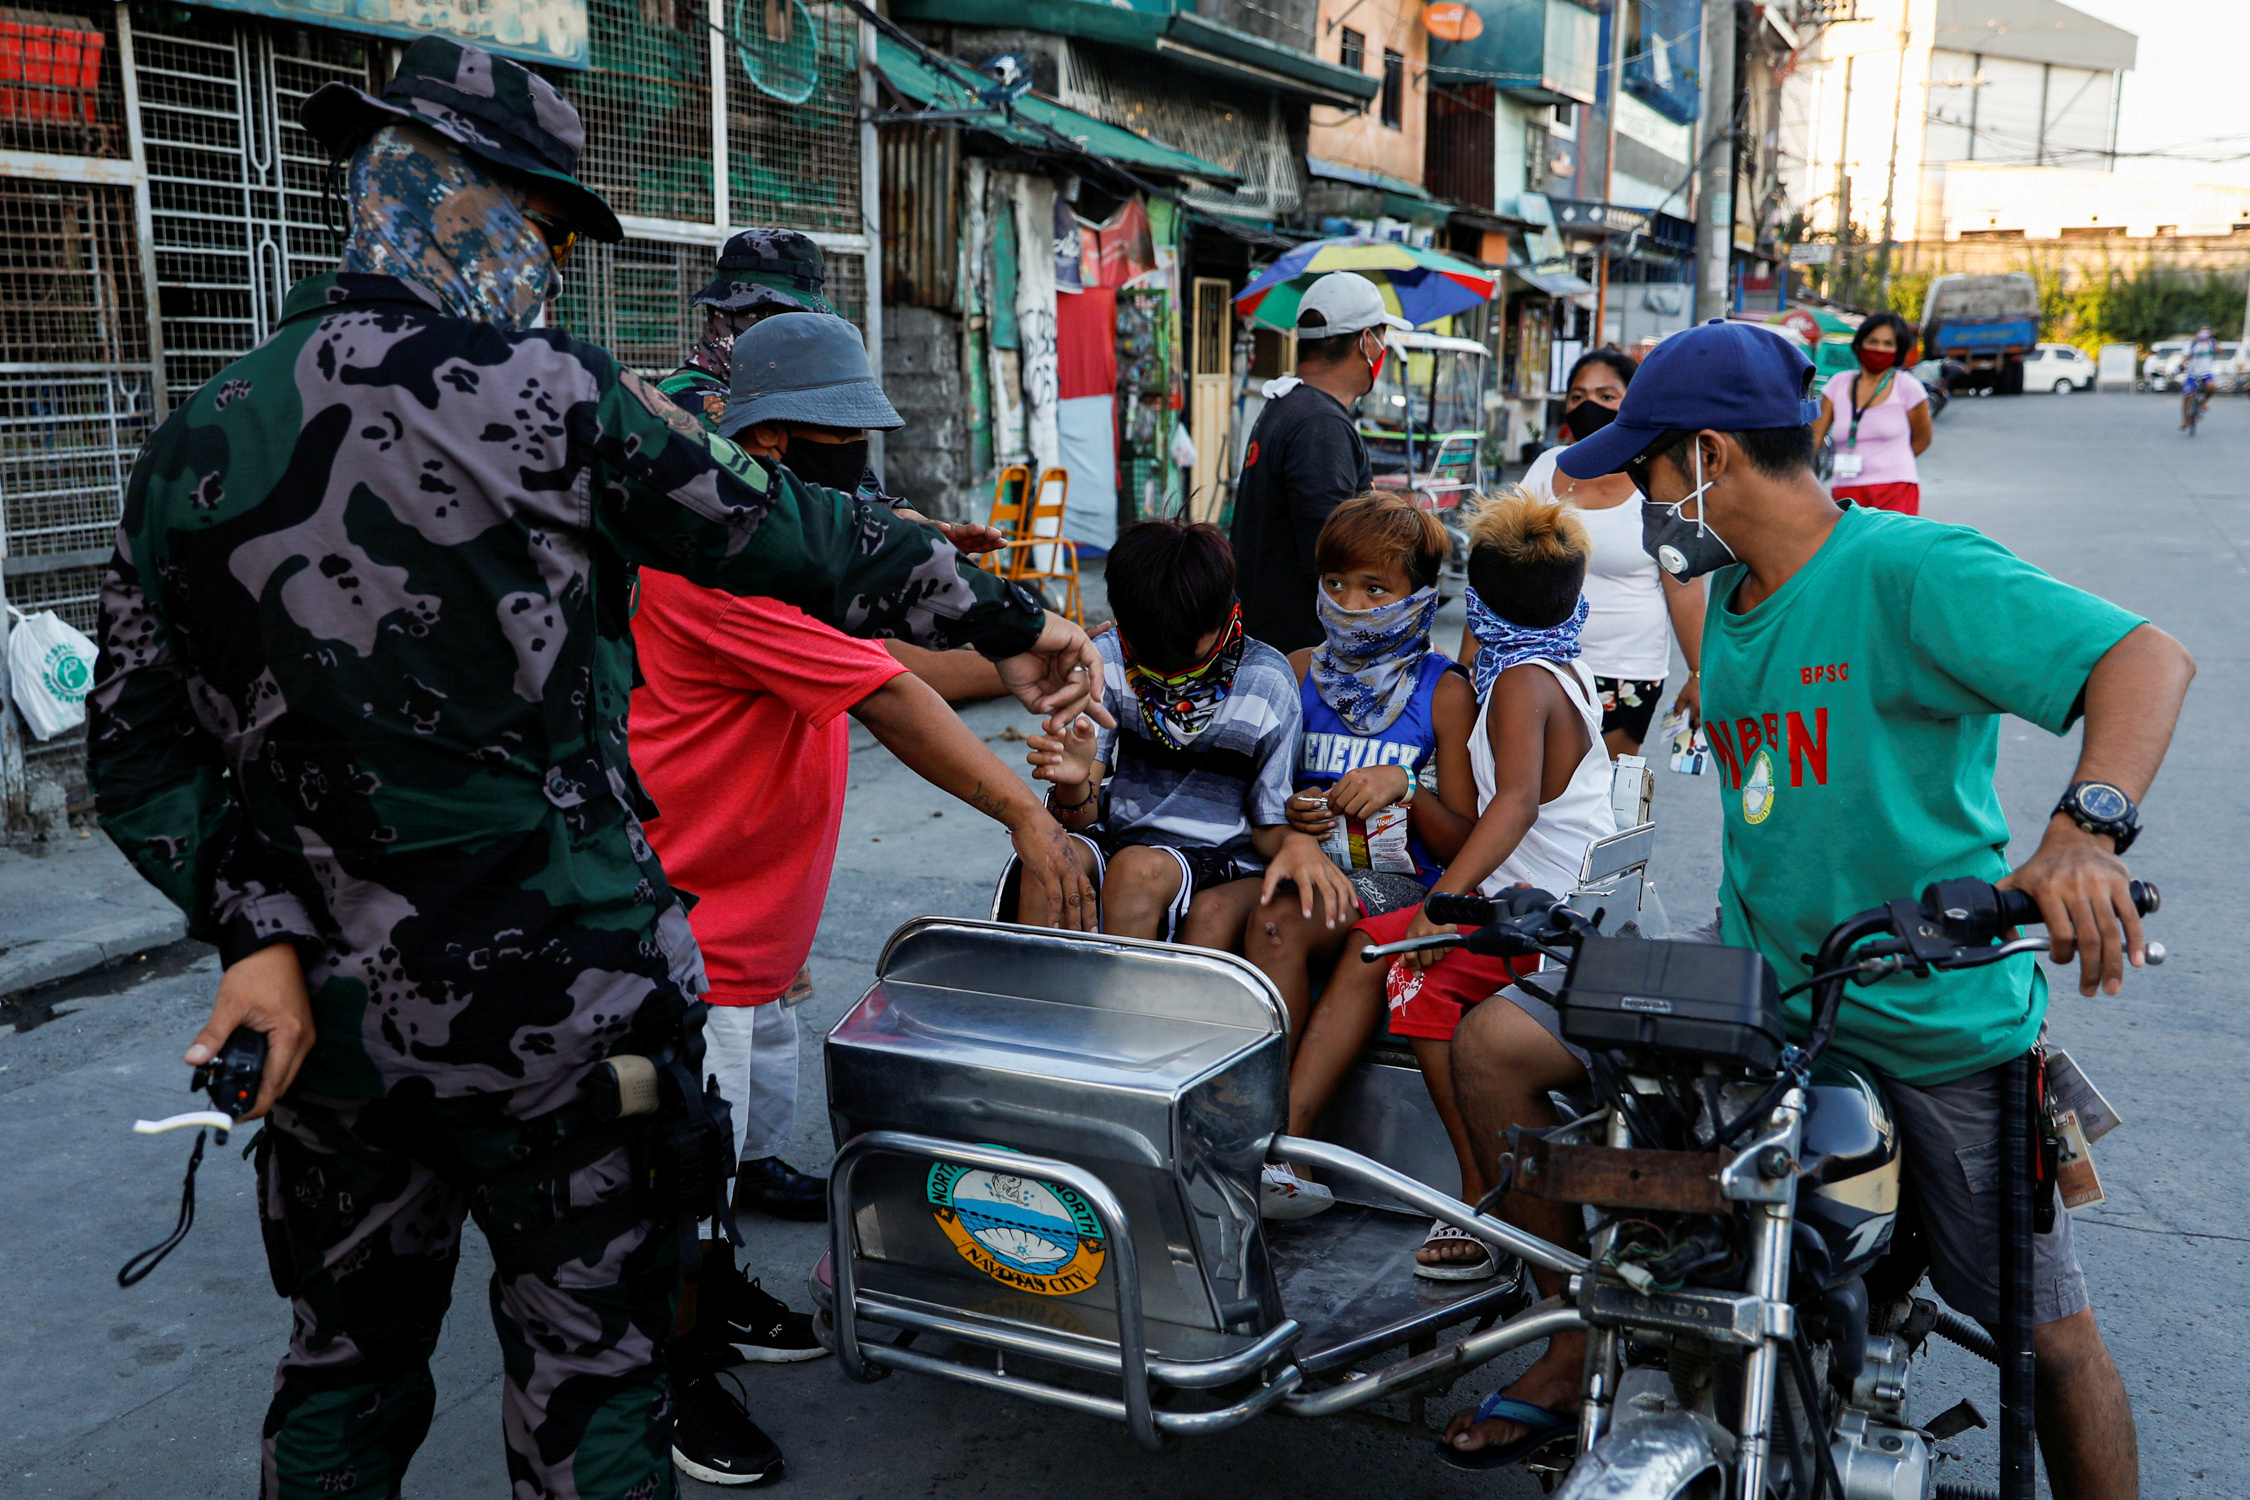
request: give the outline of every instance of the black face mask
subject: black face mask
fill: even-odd
[[[1582,441],[1614,420],[1618,411],[1598,401],[1589,399],[1568,410],[1563,420],[1574,441]]]
[[[851,495],[857,491],[867,466],[868,444],[864,438],[841,443],[820,442],[798,435],[793,437],[780,461],[800,479]]]

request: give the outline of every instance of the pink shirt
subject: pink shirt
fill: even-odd
[[[1892,483],[1918,483],[1918,472],[1911,444],[1909,414],[1916,405],[1927,405],[1927,392],[1910,372],[1896,371],[1892,387],[1880,404],[1861,410],[1855,450],[1851,441],[1853,384],[1859,372],[1847,369],[1831,377],[1822,391],[1834,412],[1831,436],[1837,457],[1856,450],[1864,462],[1857,478],[1846,478],[1840,471],[1833,482],[1838,485],[1868,485]]]

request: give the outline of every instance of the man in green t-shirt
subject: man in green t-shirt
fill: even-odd
[[[1667,339],[1643,364],[1615,421],[1558,460],[1574,479],[1627,471],[1644,492],[1644,544],[1674,579],[1714,576],[1703,654],[1703,701],[1725,815],[1720,940],[1762,951],[1787,986],[1808,977],[1804,959],[1839,920],[1947,877],[1979,877],[2033,894],[2049,926],[2053,962],[2080,959],[2081,994],[2118,993],[2126,964],[2146,957],[2121,851],[2137,831],[2138,807],[2162,760],[2195,666],[2180,644],[2135,615],[2056,581],[1971,529],[1835,503],[1812,469],[1810,365],[1795,347],[1761,327],[1716,322]],[[2037,1044],[2046,1017],[2047,980],[2029,955],[1981,968],[1852,990],[1833,1047],[1885,1078],[1938,1294],[1956,1309],[1992,1324],[1999,1314],[1999,1067]],[[2096,1328],[2064,1213],[2036,1243],[2033,1296],[2041,1442],[2055,1493],[2085,1500],[2138,1494],[2136,1437],[2125,1389]],[[1584,1075],[1545,1007],[1515,991],[1474,1011],[1454,1043],[1455,1089],[1476,1136],[1489,1144],[1507,1124],[1550,1124],[1543,1093]],[[2083,753],[2035,854],[2011,874],[1995,776],[2000,715],[2011,713],[2059,734],[2084,717]],[[1512,1390],[1522,1403],[1550,1408],[1576,1400],[1580,1352],[1560,1338]],[[1448,1436],[1463,1454],[1520,1441],[1539,1424],[1460,1416]],[[1525,1227],[1552,1236],[1572,1231],[1571,1210],[1515,1198]],[[1801,1036],[1807,1001],[1787,1007]]]

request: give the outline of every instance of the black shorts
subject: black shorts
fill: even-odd
[[[1105,875],[1108,861],[1124,848],[1138,846],[1161,850],[1177,860],[1182,874],[1181,886],[1167,912],[1163,935],[1164,941],[1172,941],[1196,894],[1254,873],[1234,856],[1218,848],[1172,846],[1127,833],[1113,833],[1099,828],[1071,835],[1095,848],[1101,868],[1097,876],[1097,887]]]
[[[1172,941],[1195,896],[1202,891],[1258,873],[1224,850],[1205,847],[1179,848],[1123,833],[1112,833],[1099,827],[1069,835],[1095,852],[1097,867],[1094,883],[1098,894],[1105,876],[1108,861],[1124,848],[1138,846],[1161,849],[1177,861],[1182,874],[1181,886],[1167,910],[1162,935],[1163,941]],[[1016,888],[1012,884],[1020,868],[1021,858],[1012,854],[1003,869],[995,899],[995,917],[1012,910]]]
[[[1597,676],[1595,682],[1603,712],[1602,731],[1605,735],[1622,730],[1636,743],[1645,742],[1665,680],[1645,681]]]

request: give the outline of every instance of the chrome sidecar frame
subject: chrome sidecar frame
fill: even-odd
[[[817,1334],[855,1381],[910,1370],[1121,1422],[1141,1445],[1232,1428],[1268,1410],[1323,1417],[1439,1383],[1514,1348],[1584,1324],[1575,1305],[1529,1302],[1520,1279],[1434,1284],[1411,1276],[1410,1257],[1434,1217],[1530,1264],[1575,1277],[1587,1261],[1487,1215],[1405,1172],[1337,1143],[1286,1136],[1286,1011],[1262,974],[1232,956],[1146,942],[928,917],[903,926],[886,947],[873,988],[831,1033],[826,1055],[839,1151],[830,1173],[830,1248],[812,1277]],[[1098,1270],[1064,1292],[1018,1280],[961,1240],[970,1219],[948,1218],[939,1183],[1001,1181],[1069,1208],[1080,1235],[1101,1248]],[[1270,1159],[1315,1168],[1345,1202],[1321,1217],[1279,1226],[1259,1220],[1257,1168]]]

